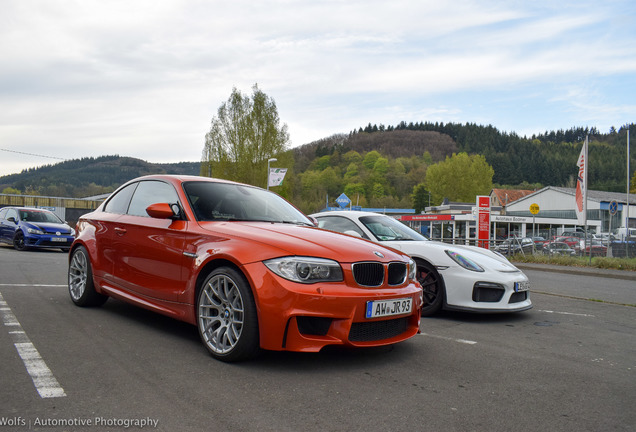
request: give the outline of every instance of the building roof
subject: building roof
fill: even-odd
[[[626,203],[626,193],[610,192],[605,191],[587,190],[587,200],[599,202],[608,202],[615,201],[622,204]],[[538,194],[550,190],[568,195],[575,196],[576,188],[557,187],[549,186],[535,192],[534,191],[528,196]],[[629,194],[629,205],[636,205],[636,194]],[[526,199],[526,196],[520,198]]]
[[[497,199],[499,205],[505,206],[511,203],[535,192],[534,190],[527,190],[505,189],[492,189],[491,193],[491,197],[494,195]]]

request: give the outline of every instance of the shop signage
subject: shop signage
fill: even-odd
[[[489,248],[490,226],[490,196],[477,196],[478,222],[478,246],[488,249]]]

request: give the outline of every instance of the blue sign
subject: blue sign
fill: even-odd
[[[343,193],[336,199],[336,203],[342,208],[344,208],[351,203],[351,200]]]
[[[618,210],[618,205],[616,201],[612,201],[611,203],[610,201],[609,209],[610,213],[612,216],[616,214]]]

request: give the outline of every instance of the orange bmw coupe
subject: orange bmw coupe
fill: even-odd
[[[318,229],[309,218],[275,193],[240,183],[194,176],[155,175],[138,178],[123,185],[94,211],[81,217],[77,224],[77,234],[69,255],[68,284],[71,299],[77,306],[99,306],[111,297],[196,325],[204,344],[213,357],[223,361],[238,361],[254,357],[261,349],[315,352],[328,345],[365,347],[395,344],[418,334],[422,302],[421,289],[415,279],[415,264],[406,254],[358,238]]]

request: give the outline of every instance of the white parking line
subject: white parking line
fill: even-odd
[[[478,342],[469,340],[452,338],[443,336],[427,334],[422,332],[421,335],[436,338],[445,340],[449,340],[455,342],[472,345],[477,344],[477,343]]]
[[[13,329],[8,332],[11,336],[17,351],[23,362],[41,398],[65,397],[66,394],[28,337],[15,316],[4,300],[0,292],[0,312],[4,325]]]
[[[10,284],[2,283],[4,284],[0,284],[0,287],[67,287],[67,285],[53,284]]]
[[[566,312],[562,312],[547,310],[539,310],[539,312],[549,313],[565,315],[569,315],[587,317],[595,317],[595,315],[585,314],[574,313]]]

